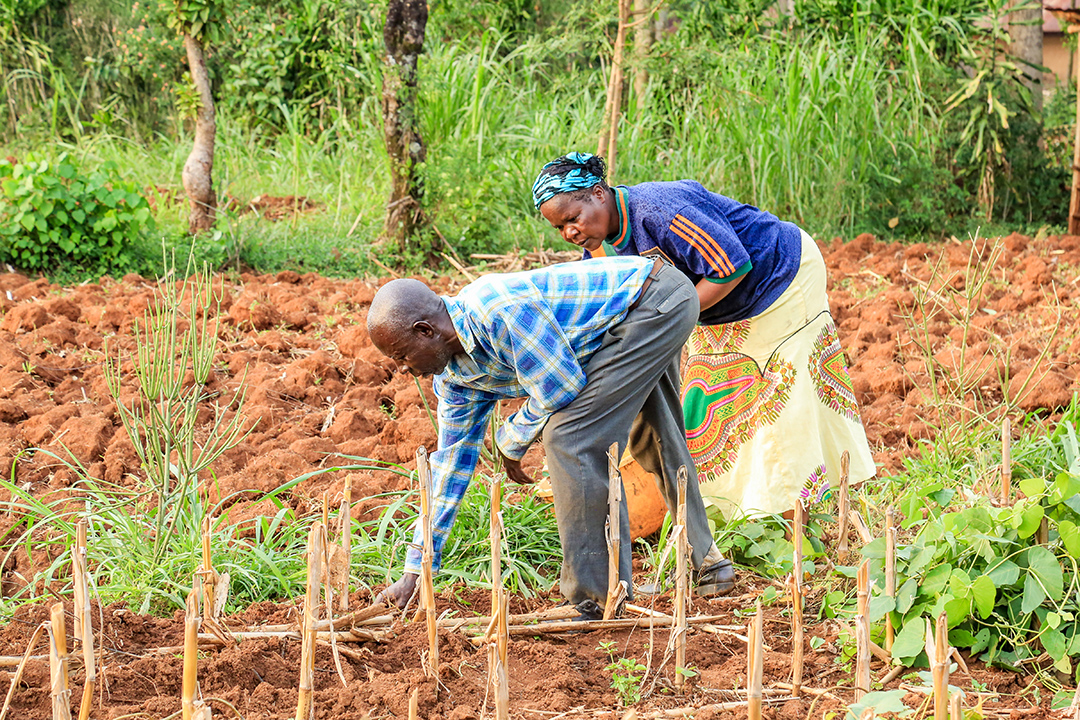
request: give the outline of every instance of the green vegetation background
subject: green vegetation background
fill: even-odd
[[[1072,89],[1049,93],[1044,113],[1035,112],[1016,63],[1002,52],[1004,4],[1001,0],[798,0],[792,18],[779,18],[768,0],[671,0],[651,22],[657,36],[647,59],[631,58],[614,181],[621,183],[687,178],[796,222],[820,238],[870,231],[883,238],[911,239],[1062,225],[1068,208]],[[380,108],[385,2],[310,0],[220,0],[221,17],[209,55],[219,119],[214,181],[225,208],[216,232],[193,240],[197,255],[217,266],[239,262],[260,270],[313,270],[337,276],[380,271],[370,258],[416,266],[427,243],[440,235],[459,254],[566,247],[532,208],[528,187],[541,163],[565,151],[595,149],[615,28],[615,4],[564,0],[432,0],[420,80],[420,122],[428,148],[425,205],[435,225],[403,256],[378,246],[389,183]],[[195,104],[180,38],[166,26],[168,3],[110,0],[4,0],[0,5],[0,158],[55,160],[61,155],[87,177],[103,171],[138,188],[152,201],[155,222],[120,224],[134,245],[104,262],[64,253],[49,269],[61,280],[104,271],[155,274],[161,266],[161,239],[183,246],[186,211],[179,177],[190,146],[191,118]],[[321,209],[276,224],[241,212],[249,201],[264,195],[309,197]],[[57,218],[13,217],[28,195],[10,190],[3,222],[71,235]],[[639,97],[628,80],[638,66],[649,70],[649,84]],[[0,259],[19,260],[8,239]]]

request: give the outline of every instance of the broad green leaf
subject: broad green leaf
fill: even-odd
[[[1046,483],[1042,477],[1031,477],[1021,480],[1018,484],[1020,489],[1023,494],[1029,498],[1033,498],[1039,496],[1045,491]]]
[[[1067,472],[1062,472],[1057,475],[1049,493],[1049,501],[1054,504],[1060,504],[1066,499],[1080,492],[1080,478]]]
[[[1032,536],[1039,528],[1044,516],[1044,509],[1042,505],[1036,502],[1031,502],[1024,505],[1020,518],[1020,521],[1016,528],[1020,538],[1025,539]]]
[[[972,601],[971,597],[959,597],[948,599],[944,604],[943,609],[947,616],[948,627],[951,628],[968,619],[972,611]],[[951,597],[946,594],[942,599]]]
[[[1063,520],[1058,523],[1058,528],[1061,540],[1068,554],[1074,558],[1080,558],[1080,530],[1074,522],[1067,520]]]
[[[973,654],[980,652],[988,647],[991,641],[992,635],[989,628],[982,628],[975,636],[975,641],[970,648],[970,652]]]
[[[907,579],[901,586],[897,592],[896,597],[896,611],[902,614],[906,614],[910,609],[919,590],[918,581],[913,577]]]
[[[924,635],[925,625],[922,616],[907,617],[899,633],[895,636],[892,651],[893,657],[906,661],[912,660],[922,652],[924,647]]]
[[[949,586],[950,592],[954,597],[961,598],[965,598],[969,596],[970,592],[971,581],[968,575],[964,570],[959,568],[954,569],[949,579]]]
[[[1032,612],[1041,605],[1046,598],[1046,594],[1040,584],[1035,578],[1033,574],[1026,574],[1024,581],[1024,585],[1023,598],[1021,606],[1021,611],[1026,614]]]
[[[1036,546],[1028,549],[1027,554],[1028,569],[1039,579],[1048,597],[1055,602],[1060,601],[1063,593],[1063,574],[1061,566],[1056,557],[1046,547]]]
[[[928,596],[936,596],[940,595],[947,585],[950,576],[952,572],[952,566],[946,563],[944,563],[931,569],[926,575],[920,585],[920,594]]]
[[[907,571],[910,576],[915,576],[919,574],[932,562],[937,550],[936,545],[931,544],[927,545],[918,546],[916,555],[914,556],[909,564]]]
[[[959,648],[966,648],[976,644],[977,640],[975,636],[967,630],[959,628],[951,630],[948,634],[948,641],[951,646]]]
[[[870,622],[875,623],[881,620],[888,613],[893,611],[896,607],[896,603],[895,599],[886,595],[878,595],[871,598],[868,609]]]
[[[866,693],[858,702],[849,707],[847,717],[857,718],[862,716],[869,708],[873,708],[875,716],[892,716],[903,718],[914,713],[914,710],[904,703],[905,690],[891,690],[889,691],[874,691]]]
[[[996,588],[992,579],[987,575],[980,575],[973,582],[971,586],[971,592],[975,606],[978,611],[980,616],[985,619],[991,615],[996,599]]]
[[[1052,658],[1056,661],[1065,656],[1066,644],[1065,638],[1060,631],[1050,628],[1046,628],[1040,636],[1043,646]]]
[[[1003,560],[1002,562],[991,569],[986,575],[993,582],[996,587],[1005,587],[1014,585],[1018,580],[1020,576],[1020,569],[1018,565],[1009,560]]]

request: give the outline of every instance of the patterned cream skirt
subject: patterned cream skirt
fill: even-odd
[[[850,481],[853,485],[875,476],[875,468],[859,414],[845,358],[827,305],[825,264],[812,237],[804,233],[800,270],[786,291],[760,316],[730,324],[696,327],[687,344],[689,356],[683,379],[683,400],[688,444],[696,465],[705,504],[723,516],[786,512],[800,496],[808,507],[826,500],[838,483],[842,451],[850,454]]]

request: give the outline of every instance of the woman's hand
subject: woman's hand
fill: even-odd
[[[372,604],[384,604],[395,606],[400,609],[404,609],[416,591],[418,574],[406,572],[399,580],[378,594]]]

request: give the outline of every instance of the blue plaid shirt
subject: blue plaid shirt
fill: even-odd
[[[457,296],[443,299],[466,354],[455,356],[433,383],[438,402],[439,448],[429,457],[432,475],[432,515],[434,567],[440,567],[442,548],[450,532],[460,504],[478,463],[487,422],[498,399],[528,397],[524,404],[495,433],[495,443],[505,456],[519,460],[541,432],[549,417],[575,399],[586,385],[585,365],[601,345],[606,331],[623,320],[650,272],[653,260],[636,257],[619,257],[561,264],[530,272],[488,275],[466,286]],[[406,559],[406,572],[420,573],[422,529],[417,525]]]

